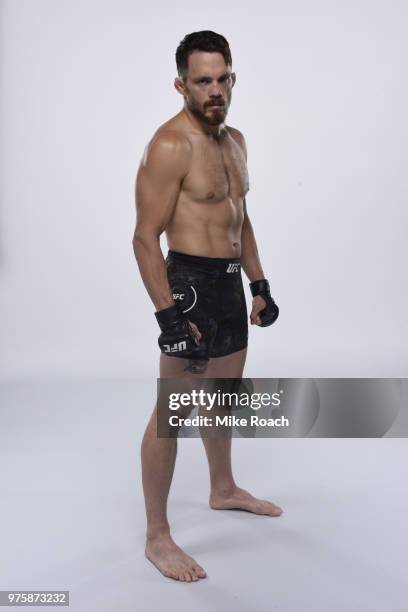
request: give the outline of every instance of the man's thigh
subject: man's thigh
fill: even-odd
[[[214,357],[205,362],[196,363],[197,367],[195,369],[193,360],[160,354],[160,378],[167,378],[238,378],[242,376],[245,364],[247,352],[247,347],[231,354],[220,357]]]

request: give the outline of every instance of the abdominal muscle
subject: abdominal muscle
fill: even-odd
[[[232,198],[228,197],[218,202],[199,202],[180,198],[172,218],[166,229],[166,235],[169,249],[174,251],[197,256],[221,258],[240,257],[241,253],[241,234],[243,219],[243,202],[239,198],[235,203]]]

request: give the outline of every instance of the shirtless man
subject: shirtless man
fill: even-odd
[[[253,298],[250,322],[263,327],[272,324],[278,315],[278,308],[272,298],[259,258],[253,231],[246,208],[245,196],[249,190],[244,137],[241,132],[225,123],[236,75],[232,71],[232,62],[228,43],[224,37],[211,31],[187,34],[176,51],[178,75],[173,84],[185,101],[182,110],[158,129],[146,148],[136,179],[136,201],[137,219],[133,242],[134,251],[143,281],[154,305],[160,329],[160,377],[165,378],[201,377],[212,378],[241,378],[247,350],[247,313],[241,277],[241,265],[249,279]],[[206,576],[204,569],[178,546],[171,537],[166,508],[176,458],[177,438],[157,438],[157,405],[147,426],[142,445],[142,475],[147,517],[146,557],[166,576],[186,582],[196,581]],[[283,510],[270,502],[258,499],[236,485],[231,469],[231,437],[202,438],[209,463],[211,488],[209,504],[212,509],[242,509],[262,515],[279,516]],[[170,251],[165,261],[160,246],[160,235],[165,231]]]

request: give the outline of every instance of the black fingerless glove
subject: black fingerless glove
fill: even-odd
[[[260,326],[264,327],[272,325],[278,317],[279,313],[279,309],[270,294],[270,289],[268,280],[262,279],[250,283],[250,289],[253,297],[259,295],[266,301],[266,307],[258,313],[261,320]]]
[[[184,357],[191,354],[200,344],[188,320],[178,309],[175,305],[174,305],[154,313],[159,324],[161,331],[158,341],[159,346],[162,352],[166,354],[173,354],[180,357]]]

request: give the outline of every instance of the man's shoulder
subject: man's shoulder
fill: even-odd
[[[243,133],[238,129],[229,125],[227,125],[225,126],[227,130],[231,135],[232,136],[236,138],[244,138]]]
[[[157,128],[145,148],[140,167],[141,172],[155,173],[159,172],[161,177],[172,176],[180,176],[184,177],[187,173],[191,162],[191,146],[190,142],[181,129],[178,129],[177,124],[169,120]]]
[[[154,144],[166,148],[181,148],[190,150],[191,144],[189,139],[183,130],[171,125],[165,123],[156,130],[151,139],[149,144]]]
[[[231,137],[232,137],[243,150],[246,155],[246,144],[244,136],[242,132],[236,128],[235,128],[231,126],[226,126],[226,128]]]
[[[187,132],[182,121],[180,121],[179,115],[176,115],[159,126],[152,137],[151,141],[155,140],[162,143],[166,143],[184,146],[190,147],[190,141],[187,135]]]
[[[191,155],[191,143],[183,130],[179,128],[170,120],[158,127],[151,138],[146,148],[145,154],[160,159],[167,158],[171,158],[174,163],[176,159],[187,158]]]

